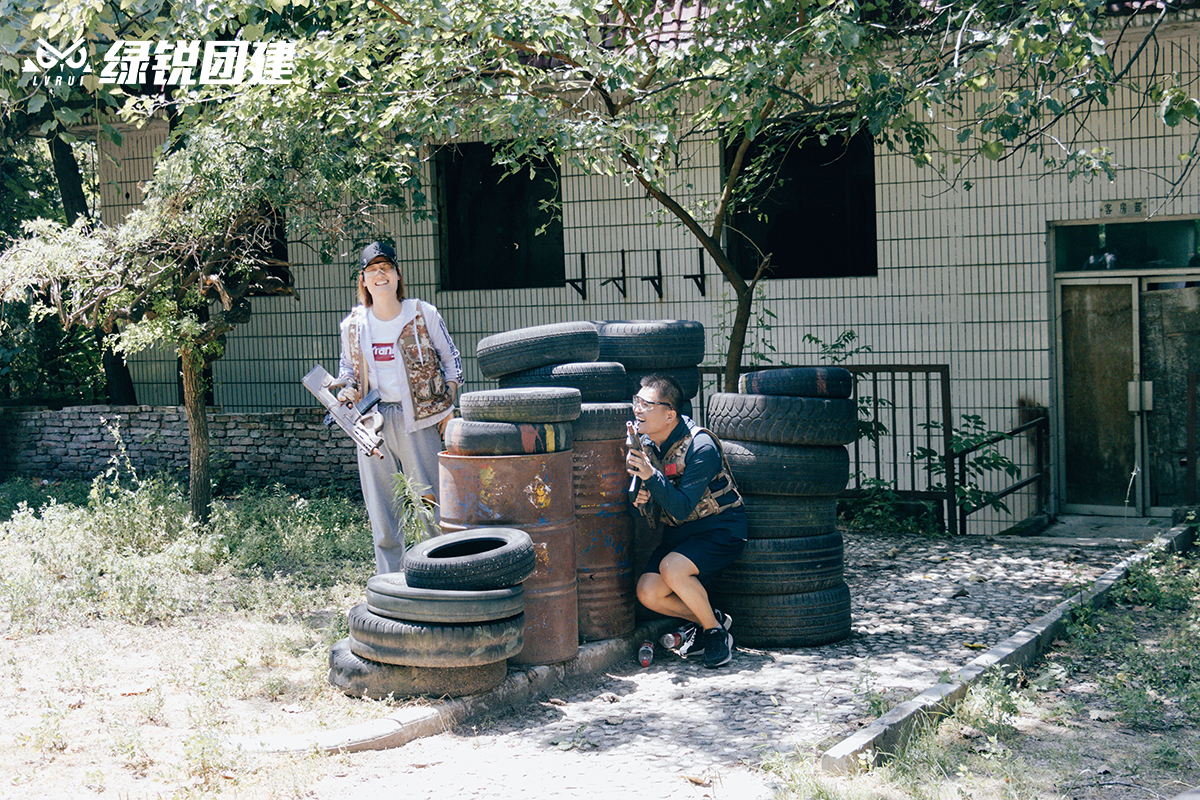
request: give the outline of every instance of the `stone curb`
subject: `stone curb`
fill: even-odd
[[[1125,579],[1131,566],[1158,551],[1183,552],[1193,546],[1195,529],[1191,526],[1176,526],[1099,577],[1088,590],[1079,592],[1021,630],[972,661],[946,682],[935,685],[917,697],[898,706],[822,754],[818,764],[823,771],[838,774],[851,774],[874,765],[900,751],[911,738],[927,721],[949,714],[966,693],[969,687],[980,679],[991,666],[1025,667],[1046,651],[1063,630],[1072,611],[1076,608],[1095,605],[1106,596],[1117,583]]]
[[[633,659],[642,641],[655,641],[675,624],[673,619],[651,621],[625,637],[582,644],[574,658],[558,664],[511,668],[507,677],[496,688],[478,695],[433,702],[429,705],[403,707],[381,719],[335,730],[300,734],[234,737],[227,741],[230,746],[248,752],[272,753],[329,752],[353,752],[394,748],[418,738],[440,734],[472,718],[509,709],[555,689],[569,678],[600,672],[625,659]]]

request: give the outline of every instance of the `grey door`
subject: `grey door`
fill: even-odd
[[[1155,516],[1185,503],[1187,409],[1188,373],[1200,373],[1200,283],[1177,276],[1167,278],[1144,278],[1140,287],[1142,378],[1153,387],[1153,409],[1143,414],[1148,476],[1148,504]]]
[[[1060,478],[1060,496],[1064,510],[1070,513],[1119,513],[1130,510],[1141,513],[1137,494],[1131,486],[1131,478],[1139,467],[1136,429],[1127,406],[1127,386],[1138,370],[1134,323],[1136,312],[1135,278],[1097,283],[1063,283],[1059,284],[1061,360],[1060,386],[1062,400]]]
[[[1061,422],[1060,426],[1059,495],[1063,510],[1069,513],[1163,515],[1184,502],[1186,465],[1187,393],[1188,373],[1200,373],[1200,282],[1193,276],[1169,275],[1165,276],[1129,276],[1062,281],[1059,285]]]

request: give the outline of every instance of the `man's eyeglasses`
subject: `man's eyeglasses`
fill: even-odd
[[[649,401],[635,394],[632,399],[632,405],[634,409],[641,410],[651,406],[664,406],[668,408],[672,408],[671,403],[656,401]]]

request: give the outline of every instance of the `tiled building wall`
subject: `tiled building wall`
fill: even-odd
[[[873,350],[856,358],[856,363],[949,364],[955,414],[979,414],[991,428],[1003,430],[1017,425],[1019,399],[1055,409],[1053,283],[1047,242],[1049,225],[1062,221],[1099,221],[1102,200],[1147,198],[1161,216],[1200,216],[1194,181],[1172,194],[1171,180],[1179,177],[1188,131],[1166,129],[1137,95],[1118,89],[1108,107],[1089,118],[1089,129],[1114,150],[1119,167],[1114,181],[1045,174],[1038,156],[1030,154],[972,164],[962,176],[973,185],[949,184],[933,168],[918,168],[901,154],[876,153],[876,230],[879,270],[877,277],[764,281],[761,303],[775,315],[767,337],[777,362],[812,363],[817,349],[802,338],[809,333],[829,343],[848,329]],[[732,309],[731,297],[714,265],[705,257],[706,295],[690,278],[701,264],[695,240],[668,219],[637,185],[615,178],[566,173],[563,198],[567,278],[580,278],[581,255],[586,257],[586,300],[572,287],[494,291],[442,291],[439,287],[435,223],[391,219],[409,292],[439,307],[465,359],[468,391],[488,386],[474,364],[478,340],[501,330],[568,320],[675,318],[700,320],[710,333],[706,363],[721,364],[725,350],[722,324]],[[225,357],[214,366],[216,403],[230,412],[313,405],[298,381],[316,361],[333,370],[338,356],[337,323],[351,304],[356,253],[349,252],[332,268],[305,262],[307,250],[294,246],[299,301],[285,298],[256,299],[252,321],[230,335]],[[1187,25],[1159,30],[1158,74],[1177,72],[1194,83],[1197,40]],[[714,146],[690,151],[687,201],[714,198],[720,178],[719,153]],[[175,364],[169,354],[139,358],[138,381],[169,393]],[[644,278],[655,274],[654,250],[661,250],[664,276],[662,298]],[[972,530],[999,530],[1010,518],[983,513]],[[1033,448],[1023,441],[1008,446],[1013,457],[1030,469]],[[1010,501],[1019,519],[1033,504],[1031,491]],[[618,290],[622,249],[626,252],[626,294]],[[178,402],[177,398],[138,397],[153,404]],[[775,259],[804,258],[804,253],[780,253]],[[1130,80],[1144,84],[1149,76],[1145,69]]]

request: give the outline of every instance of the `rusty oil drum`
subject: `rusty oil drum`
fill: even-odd
[[[526,625],[523,651],[507,660],[512,664],[535,665],[557,663],[572,658],[578,653],[578,608],[576,574],[574,487],[571,450],[554,453],[528,455],[468,456],[439,453],[439,478],[441,526],[447,532],[494,525],[522,529],[531,536],[538,559],[534,574],[524,582]]]
[[[580,640],[585,641],[619,638],[633,631],[635,623],[634,559],[633,524],[626,495],[629,478],[625,468],[624,439],[575,442],[573,460],[575,487],[576,543],[576,571],[578,579],[578,622]]]

